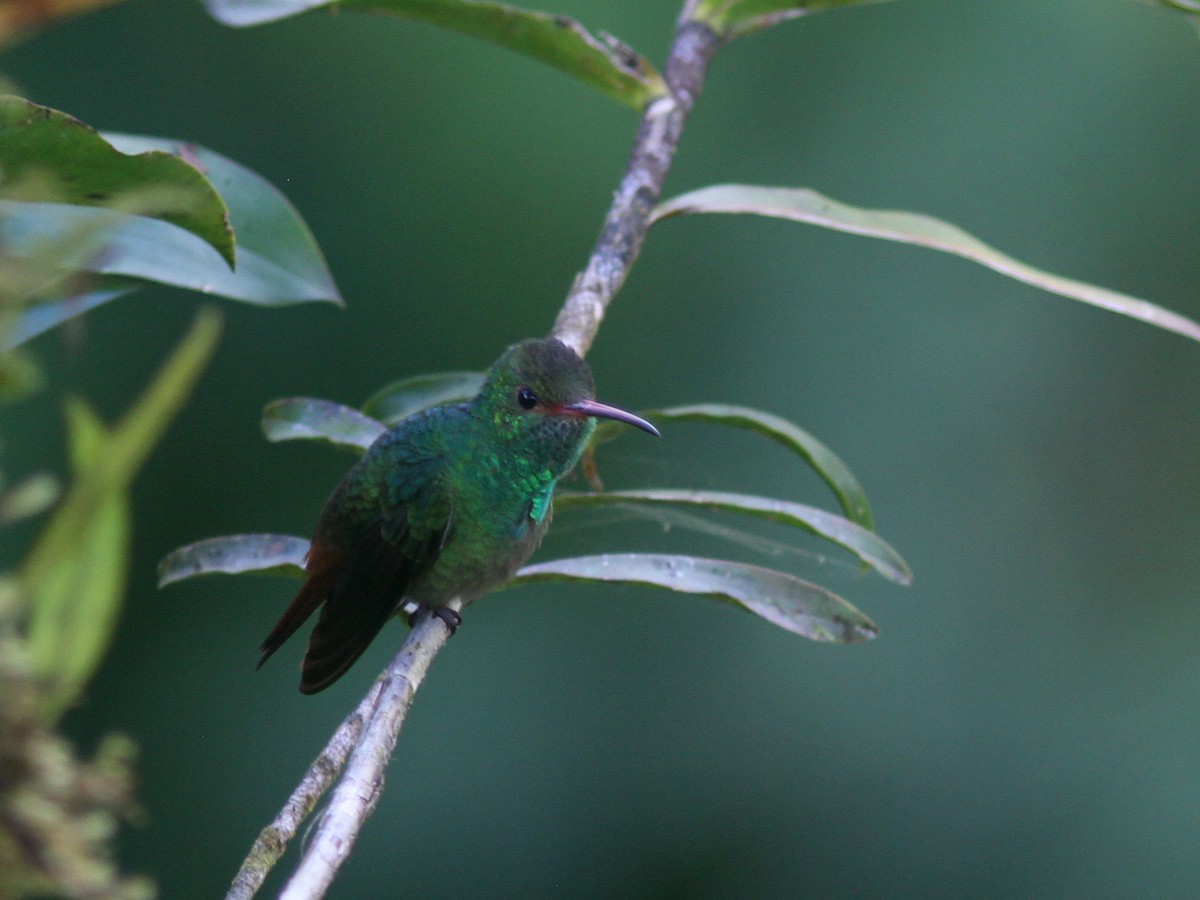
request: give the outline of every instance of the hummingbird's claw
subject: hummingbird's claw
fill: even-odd
[[[442,620],[451,635],[455,633],[462,621],[460,613],[448,607],[436,607],[431,610],[432,615]]]
[[[414,626],[418,618],[423,612],[439,619],[445,624],[451,636],[455,633],[462,620],[461,615],[456,611],[448,607],[418,607],[409,614],[408,621],[410,628]]]

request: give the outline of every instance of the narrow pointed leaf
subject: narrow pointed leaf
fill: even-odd
[[[230,26],[247,26],[269,22],[310,10],[324,7],[391,14],[443,26],[530,56],[580,79],[606,95],[638,110],[648,102],[667,93],[662,78],[644,58],[608,35],[593,36],[581,24],[567,17],[525,10],[500,3],[469,0],[205,0],[210,15]]]
[[[365,414],[390,426],[419,411],[439,404],[469,400],[476,396],[483,384],[484,376],[478,372],[448,372],[417,376],[397,381],[381,389],[366,402],[362,409]]]
[[[873,521],[866,495],[853,474],[842,460],[821,442],[807,432],[781,417],[759,410],[730,404],[695,404],[645,412],[646,416],[653,419],[705,422],[736,427],[760,434],[770,438],[803,458],[833,490],[843,510],[851,521],[868,530],[873,529]]]
[[[350,407],[330,401],[311,398],[288,398],[271,402],[263,409],[262,428],[268,440],[275,442],[297,439],[317,439],[361,451],[367,449],[385,430],[384,426],[374,419]]]
[[[837,230],[927,247],[964,257],[1024,283],[1130,317],[1200,342],[1200,323],[1142,299],[1040,270],[1007,256],[950,223],[920,214],[900,211],[864,209],[843,204],[811,190],[740,185],[717,185],[681,195],[656,208],[652,221],[683,213],[747,213],[802,222]]]
[[[718,34],[733,37],[750,33],[772,26],[788,19],[799,17],[818,11],[868,3],[888,2],[885,0],[701,0],[696,15],[697,19],[706,23]]]
[[[13,96],[0,96],[0,170],[3,174],[1,197],[28,200],[52,200],[67,204],[91,206],[119,205],[124,198],[139,199],[150,207],[136,211],[183,228],[213,247],[231,269],[235,260],[234,237],[224,200],[200,169],[164,147],[147,147],[123,151],[90,127],[65,113]],[[27,196],[40,182],[49,196]]]
[[[879,631],[873,622],[845,600],[823,588],[782,572],[730,561],[655,554],[607,554],[557,560],[528,566],[520,570],[510,585],[548,581],[580,581],[632,583],[659,587],[678,592],[711,596],[744,608],[785,629],[817,641],[851,643],[874,638]]]
[[[110,452],[120,463],[110,464],[110,474],[119,474],[128,484],[147,458],[187,399],[216,348],[221,333],[222,316],[210,307],[201,309],[195,317],[190,330],[135,403],[113,427]]]
[[[892,547],[872,532],[842,517],[817,508],[782,500],[727,492],[655,489],[588,493],[556,492],[554,499],[555,509],[609,505],[617,503],[687,505],[746,514],[798,528],[830,541],[848,550],[888,579],[906,585],[911,583],[912,575],[906,563]]]
[[[139,283],[121,279],[103,279],[107,286],[94,289],[65,299],[36,304],[27,308],[17,320],[15,327],[0,343],[6,351],[18,346],[70,319],[138,289]]]
[[[128,553],[130,483],[150,449],[185,398],[214,349],[219,329],[216,315],[208,311],[198,316],[195,325],[138,401],[114,428],[106,428],[82,401],[72,401],[66,406],[73,480],[65,496],[46,523],[17,573],[22,595],[29,606],[28,645],[34,668],[49,686],[48,717],[54,719],[75,700],[100,661],[113,633],[121,604]]]
[[[220,573],[227,574],[256,573],[304,577],[304,561],[310,542],[303,538],[288,535],[259,533],[225,536],[199,541],[171,551],[159,564],[159,587],[200,575]]]

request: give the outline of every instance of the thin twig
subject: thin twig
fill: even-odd
[[[659,198],[686,119],[701,88],[710,61],[721,41],[707,26],[686,18],[681,19],[663,74],[670,93],[651,102],[645,109],[627,166],[586,268],[578,274],[551,333],[575,349],[582,356],[586,354],[609,304],[622,285],[641,248],[649,223],[649,216]]]
[[[385,770],[396,744],[400,730],[415,693],[433,660],[450,635],[447,625],[438,617],[427,615],[414,625],[400,649],[379,680],[381,688],[368,716],[360,738],[351,752],[342,776],[330,799],[328,807],[316,824],[299,867],[280,895],[280,900],[306,900],[323,897],[352,848],[360,829],[375,807],[382,792]],[[456,600],[447,606],[456,610],[460,608]]]
[[[427,616],[411,630],[400,650],[353,715],[347,719],[276,820],[261,834],[228,896],[228,900],[248,900],[255,891],[347,755],[339,736],[361,728],[328,809],[317,825],[299,867],[281,895],[281,900],[310,900],[322,897],[351,849],[360,828],[373,809],[382,790],[383,773],[393,751],[408,707],[435,656],[449,636],[442,620]],[[686,0],[663,73],[670,93],[649,103],[644,112],[625,172],[586,268],[577,277],[551,332],[583,356],[590,347],[609,303],[622,285],[642,246],[652,209],[657,202],[686,119],[701,88],[709,63],[722,42],[707,26],[691,20],[696,0]],[[270,852],[260,852],[260,845],[271,842]]]
[[[381,674],[354,711],[340,725],[271,824],[262,830],[238,872],[226,896],[226,900],[249,900],[256,894],[271,869],[281,856],[301,825],[336,778],[363,730],[364,723],[375,706],[384,679]]]

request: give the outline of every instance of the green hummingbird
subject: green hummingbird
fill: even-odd
[[[345,673],[394,614],[408,612],[410,624],[421,610],[441,617],[453,632],[462,619],[447,603],[467,604],[507,581],[537,548],[550,523],[552,496],[557,480],[575,465],[599,417],[625,422],[657,436],[653,425],[630,413],[595,401],[592,371],[572,349],[557,339],[529,339],[508,348],[490,368],[479,394],[469,402],[436,406],[412,415],[381,435],[343,478],[321,511],[305,562],[307,580],[262,645],[259,667],[321,606],[303,661],[300,691],[309,695],[325,689]]]

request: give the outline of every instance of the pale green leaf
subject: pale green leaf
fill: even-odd
[[[29,607],[28,642],[34,669],[50,688],[47,716],[53,720],[79,695],[108,645],[119,612],[128,551],[128,488],[139,466],[185,398],[214,349],[219,332],[219,317],[206,310],[136,404],[113,429],[107,429],[82,401],[72,401],[67,408],[73,479],[65,496],[43,528],[18,571],[20,593]]]
[[[223,193],[238,240],[237,268],[233,272],[215,250],[193,234],[158,219],[113,210],[59,203],[0,200],[0,242],[8,255],[47,266],[80,270],[102,276],[87,283],[85,292],[29,306],[16,321],[13,331],[3,338],[6,346],[13,347],[68,319],[125,294],[149,281],[262,305],[280,305],[312,301],[343,303],[315,240],[297,211],[282,194],[257,174],[206,148],[166,139],[110,134],[104,136],[118,149],[131,153],[180,154],[202,169],[210,182]],[[71,239],[65,248],[62,242],[76,235],[90,236],[87,242]]]
[[[105,654],[116,627],[124,591],[130,539],[129,500],[124,492],[106,490],[99,495],[85,526],[77,534],[68,556],[33,595],[27,645],[37,671],[51,685],[46,699],[48,715],[53,718],[62,713],[80,694]]]
[[[707,595],[742,607],[787,630],[817,641],[850,643],[874,638],[879,631],[873,622],[845,600],[825,589],[781,572],[736,562],[691,557],[650,554],[607,554],[558,560],[528,566],[520,570],[510,585],[548,581],[622,582],[653,586],[684,593]]]
[[[713,186],[684,194],[657,207],[651,221],[686,213],[747,213],[808,223],[836,230],[927,247],[967,258],[1015,279],[1056,294],[1125,315],[1200,342],[1200,324],[1171,311],[1135,297],[1040,270],[1005,255],[950,223],[925,215],[899,211],[864,209],[842,204],[811,190],[730,184]]]
[[[274,442],[297,439],[317,439],[360,451],[367,449],[385,430],[384,426],[374,419],[350,407],[330,401],[312,398],[288,398],[271,402],[263,409],[262,428],[267,439]]]
[[[182,407],[215,349],[221,333],[221,316],[215,309],[207,308],[199,311],[189,332],[136,402],[113,428],[110,451],[115,460],[109,460],[110,477],[118,474],[128,483],[156,445],[172,419]]]
[[[371,397],[362,408],[364,413],[390,426],[417,412],[440,404],[473,399],[482,387],[484,375],[477,372],[447,372],[416,376],[400,380],[386,386]]]
[[[139,283],[113,278],[110,286],[91,290],[66,299],[40,303],[30,306],[19,316],[13,330],[0,341],[0,347],[9,350],[66,321],[137,289]]]
[[[770,438],[803,458],[833,490],[844,512],[850,520],[868,530],[873,529],[873,521],[866,495],[853,474],[843,461],[826,446],[810,434],[782,417],[751,408],[734,405],[709,403],[689,405],[648,411],[644,414],[651,419],[704,422],[735,427],[763,435]]]
[[[742,513],[798,528],[830,541],[846,549],[887,578],[902,584],[910,584],[913,577],[906,563],[892,547],[872,532],[842,517],[817,508],[777,499],[717,491],[651,489],[590,493],[556,492],[554,499],[555,510],[617,504],[659,504],[699,506],[709,509]]]
[[[311,542],[301,537],[278,534],[241,534],[207,539],[178,548],[163,558],[159,565],[159,587],[200,575],[217,573],[230,574],[252,573],[273,574],[297,577],[304,577],[304,560]]]
[[[234,299],[263,304],[284,304],[310,301],[343,302],[318,244],[303,218],[283,193],[262,176],[221,154],[190,142],[166,138],[105,132],[104,137],[126,153],[158,150],[183,157],[199,168],[225,200],[238,245],[237,278],[217,277],[207,287],[201,286],[195,289]],[[231,273],[218,272],[213,275],[227,276]]]
[[[247,26],[270,22],[312,9],[327,8],[386,13],[434,24],[468,34],[530,56],[578,78],[608,96],[636,109],[667,92],[664,82],[650,64],[630,48],[602,32],[597,38],[570,17],[525,10],[500,3],[469,0],[204,0],[211,15],[229,26]]]

